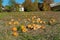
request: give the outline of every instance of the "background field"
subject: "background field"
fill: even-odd
[[[2,12],[4,13],[0,13],[0,40],[60,40],[60,12]],[[29,18],[34,17],[32,16],[36,16],[39,17],[43,20],[47,21],[51,19],[49,18],[53,18],[56,19],[56,24],[53,25],[45,24],[46,28],[42,30],[43,29],[39,29],[35,31],[33,30],[30,31],[25,33],[18,31],[19,32],[19,36],[17,37],[13,36],[12,34],[11,27],[13,27],[5,24],[11,20],[9,19],[13,19],[12,18],[18,21],[19,18],[23,19],[21,20],[22,24],[24,24],[24,22],[22,20]],[[27,17],[26,18],[26,16],[27,16]],[[20,24],[21,26],[21,23]]]

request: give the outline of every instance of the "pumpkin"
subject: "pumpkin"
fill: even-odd
[[[26,26],[30,29],[33,29],[33,26],[31,25]]]
[[[41,29],[45,29],[45,26],[41,26]]]
[[[18,28],[14,27],[13,26],[12,31],[17,31],[17,29]]]
[[[16,21],[15,20],[14,25],[18,25],[19,23],[20,22]]]
[[[34,26],[33,30],[37,30]]]
[[[49,22],[50,25],[51,23],[51,25],[55,23],[57,21],[55,19],[51,18]]]
[[[51,20],[52,22],[56,22],[55,19],[52,18]]]
[[[37,23],[39,23],[39,20],[37,20]]]
[[[35,18],[36,18],[36,16],[32,16]]]
[[[36,24],[32,24],[32,26],[36,26]]]
[[[42,25],[35,25],[34,28],[36,30],[42,27],[40,26]]]
[[[21,32],[27,32],[27,29],[25,28],[21,30],[23,31]]]
[[[37,21],[37,23],[39,23],[41,19],[39,18],[35,21]]]
[[[36,20],[40,21],[42,19],[39,18]]]
[[[29,17],[27,20],[30,21]]]
[[[36,25],[36,27],[37,29],[41,28],[41,25]]]
[[[32,19],[32,23],[35,23],[34,19],[33,21]]]
[[[11,21],[14,21],[14,19],[11,19]]]
[[[44,22],[43,20],[43,24],[46,24],[45,20]]]
[[[30,25],[26,26],[29,28],[32,26]]]
[[[23,32],[27,32],[27,30],[25,26],[21,26],[22,33]]]
[[[43,22],[41,19],[40,23],[42,24]]]
[[[17,37],[18,36],[18,32],[13,32],[12,35]]]
[[[11,23],[13,22],[9,22],[9,25],[13,24]]]

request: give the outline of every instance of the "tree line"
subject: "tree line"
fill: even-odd
[[[42,5],[39,4],[38,6],[39,1],[38,3],[39,0],[35,0],[33,3],[32,0],[24,0],[26,1],[22,4],[20,4],[24,7],[25,11],[42,11],[40,10],[44,11],[51,11],[51,9],[50,5],[49,0],[40,0],[43,1]],[[5,9],[9,11],[14,11],[14,8],[16,8],[15,11],[18,11],[19,7],[19,4],[14,1],[16,0],[10,0],[9,3],[9,5],[7,5],[6,4]],[[2,7],[1,9],[2,5],[2,0],[0,0],[0,12],[2,11]],[[48,1],[48,2],[47,3],[47,1]],[[42,9],[40,9],[40,8],[41,8]]]

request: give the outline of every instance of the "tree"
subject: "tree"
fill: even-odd
[[[11,6],[7,5],[5,7],[5,11],[10,12],[11,12]]]
[[[19,4],[15,3],[15,7],[17,12],[19,11]]]
[[[24,1],[23,5],[25,9],[26,12],[27,10],[30,11],[39,11],[38,4],[38,0],[35,0],[33,3],[32,0],[25,0],[25,3]]]
[[[15,0],[9,0],[9,4],[14,6],[15,2]]]
[[[0,12],[2,11],[2,7],[1,9],[2,5],[2,0],[0,0]]]
[[[48,0],[44,0],[43,3],[43,10],[46,11],[50,11],[51,9],[50,5],[50,1]]]
[[[54,2],[54,0],[46,0],[46,2],[50,4]]]
[[[35,11],[39,11],[38,5],[38,1],[40,0],[35,0],[34,3],[34,9]]]
[[[10,0],[9,3],[11,5],[12,9],[12,11],[18,11],[18,7],[16,2],[14,1],[16,0]]]
[[[25,2],[23,4],[25,11],[32,11],[33,4],[32,4],[31,0],[25,0]]]

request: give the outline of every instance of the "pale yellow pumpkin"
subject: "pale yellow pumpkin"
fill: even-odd
[[[25,26],[22,25],[21,28],[22,32],[27,32],[28,31]]]
[[[9,22],[9,25],[13,24],[11,23],[13,22]]]
[[[14,25],[18,25],[19,23],[20,22],[16,21],[15,20]]]
[[[14,21],[14,19],[11,19],[11,21]]]

